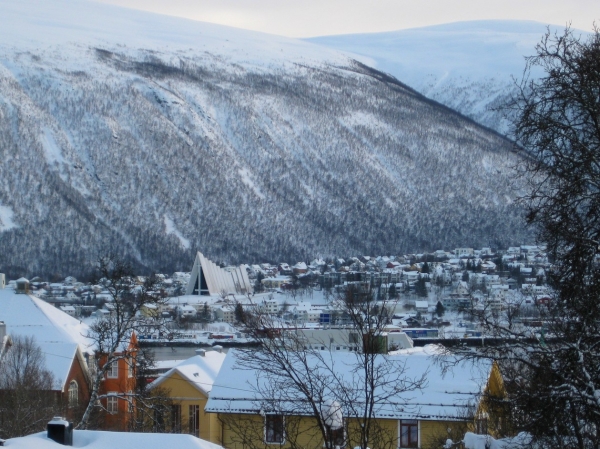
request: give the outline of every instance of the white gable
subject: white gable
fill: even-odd
[[[223,293],[228,294],[233,294],[247,292],[252,292],[252,285],[249,280],[245,265],[241,265],[238,267],[229,268],[226,270],[221,268],[211,261],[198,252],[196,256],[186,291],[186,295],[198,294],[199,295],[219,295]],[[206,289],[202,289],[202,278],[205,281]]]

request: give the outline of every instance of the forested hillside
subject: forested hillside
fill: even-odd
[[[513,169],[520,163],[509,142],[467,119],[416,94],[397,81],[348,58],[310,44],[181,20],[177,40],[167,32],[180,19],[163,19],[149,14],[129,12],[120,33],[108,33],[100,38],[86,34],[80,40],[53,36],[50,17],[47,33],[32,42],[0,34],[0,246],[0,271],[10,275],[83,274],[98,254],[113,249],[132,258],[141,269],[167,272],[190,268],[197,249],[215,261],[243,262],[309,259],[317,255],[390,254],[429,249],[520,243],[527,238],[514,198],[519,193]],[[126,41],[125,29],[145,26],[153,23],[151,42]],[[25,6],[13,0],[0,5],[0,16],[16,22]],[[95,5],[108,15],[119,8]],[[26,23],[22,29],[45,25]]]

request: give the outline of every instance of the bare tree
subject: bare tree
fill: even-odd
[[[154,354],[150,349],[141,347],[137,355],[136,366],[135,406],[129,408],[128,430],[138,432],[154,432],[163,433],[169,430],[164,419],[173,404],[173,400],[170,396],[170,390],[160,387],[148,389],[148,378],[153,374],[152,369],[155,365]]]
[[[527,208],[527,222],[537,230],[539,240],[545,244],[555,266],[549,273],[549,281],[555,292],[550,303],[537,305],[542,328],[520,325],[514,316],[502,319],[498,316],[480,314],[485,334],[496,337],[500,344],[464,355],[494,358],[500,362],[511,399],[512,430],[524,430],[532,434],[541,447],[596,448],[600,446],[600,275],[600,74],[600,31],[596,28],[588,38],[577,37],[568,27],[563,33],[546,34],[536,48],[536,54],[528,59],[528,69],[541,69],[544,74],[541,78],[524,79],[520,92],[513,105],[518,115],[514,136],[528,160],[526,176],[531,189],[522,200]]]
[[[529,432],[539,448],[600,448],[600,283],[600,60],[600,31],[596,28],[588,38],[581,38],[568,28],[563,33],[546,34],[536,48],[536,54],[528,59],[528,69],[542,69],[543,77],[523,80],[520,93],[513,104],[518,114],[515,131],[517,141],[527,158],[526,176],[530,189],[523,199],[527,212],[527,222],[537,230],[539,241],[545,244],[554,267],[546,273],[554,292],[550,300],[536,305],[537,327],[519,318],[521,306],[514,303],[507,314],[489,314],[484,310],[478,314],[485,335],[495,337],[496,343],[473,351],[454,348],[466,357],[486,357],[499,361],[510,399],[495,406],[505,408],[508,419],[503,422],[499,433]]]
[[[132,267],[128,262],[113,255],[99,257],[97,264],[98,283],[103,286],[110,295],[111,313],[105,317],[100,318],[90,326],[90,331],[86,336],[93,342],[97,354],[93,371],[90,401],[77,428],[85,429],[90,425],[93,410],[105,410],[101,400],[109,396],[103,392],[102,386],[108,371],[115,365],[122,361],[128,365],[128,369],[135,373],[139,354],[137,347],[129,347],[133,333],[145,333],[163,330],[163,322],[157,317],[144,317],[143,312],[150,306],[158,307],[166,301],[157,291],[158,280],[152,275],[139,280],[134,274]],[[117,395],[118,400],[128,402],[130,410],[142,396],[134,392],[122,392]]]
[[[354,352],[317,351],[307,341],[303,333],[296,330],[286,330],[278,319],[263,313],[258,308],[244,317],[246,332],[260,344],[259,350],[243,351],[238,357],[243,367],[259,370],[261,378],[253,387],[263,413],[267,415],[286,415],[286,443],[293,447],[299,447],[301,443],[294,431],[300,428],[297,416],[308,417],[312,423],[308,428],[302,426],[303,441],[310,433],[310,438],[321,438],[326,449],[338,447],[397,447],[397,435],[382,427],[375,418],[384,409],[390,410],[408,406],[397,401],[401,394],[422,388],[426,377],[411,378],[402,361],[387,356],[383,335],[394,305],[387,300],[376,301],[370,288],[350,287],[335,300],[347,324],[348,345],[358,347]],[[252,418],[238,420],[224,418],[226,425],[234,426],[241,443],[252,446],[252,441],[263,441],[254,439]]]
[[[35,342],[34,337],[24,337],[16,336],[12,338],[13,344],[0,362],[0,437],[9,438],[26,435],[44,429],[49,419],[57,413],[56,407],[61,405],[55,389],[55,382],[52,373],[46,369],[44,356],[40,348]]]

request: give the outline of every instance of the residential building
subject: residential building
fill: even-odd
[[[474,249],[472,248],[456,248],[454,251],[455,256],[459,258],[468,257],[473,257],[474,255]]]
[[[19,287],[19,293],[11,288],[0,289],[0,321],[4,322],[5,332],[13,339],[20,337],[32,337],[45,356],[46,367],[55,378],[55,387],[53,391],[66,416],[77,417],[90,400],[90,377],[87,363],[93,356],[91,341],[85,337],[89,330],[85,324],[40,299],[27,294],[29,284],[22,281]]]
[[[381,355],[375,360],[376,364],[384,363],[386,356],[405,368],[402,373],[412,379],[425,375],[427,382],[419,389],[387,396],[385,402],[377,404],[374,418],[379,426],[398,448],[441,447],[448,437],[448,428],[476,429],[478,419],[482,420],[492,412],[485,399],[489,396],[504,397],[505,391],[497,365],[479,360],[476,365],[459,364],[450,356],[442,356],[427,347],[413,349],[393,355]],[[240,449],[246,445],[240,437],[240,430],[244,429],[244,438],[255,438],[249,444],[254,446],[274,444],[287,448],[296,445],[311,449],[321,449],[324,443],[320,432],[315,431],[314,417],[308,410],[305,397],[270,387],[273,381],[256,370],[244,366],[235,350],[230,350],[214,383],[205,411],[216,414],[223,423],[221,444],[231,449]],[[356,447],[356,428],[359,419],[334,391],[329,391],[318,408],[330,410],[337,403],[336,426],[331,425],[331,431],[339,430],[339,447]],[[313,375],[322,375],[335,367],[347,367],[336,374],[348,380],[359,372],[348,368],[355,360],[355,355],[341,352],[325,352],[322,357],[308,358]],[[433,361],[434,355],[445,360],[454,367],[445,374],[440,365]],[[328,368],[320,369],[322,363],[329,363]]]
[[[129,338],[115,354],[105,375],[99,391],[103,397],[101,401],[106,413],[104,427],[111,430],[127,430],[131,416],[131,412],[135,409],[136,403],[135,395],[136,379],[136,361],[138,350],[138,342],[136,334],[132,333]],[[103,367],[107,362],[108,358],[107,354],[97,353],[99,367]]]
[[[176,433],[187,433],[203,439],[215,442],[220,441],[221,435],[221,424],[216,415],[206,413],[204,409],[215,380],[225,358],[225,354],[218,351],[208,351],[202,349],[195,351],[199,354],[180,363],[161,376],[148,386],[152,390],[163,389],[172,401],[172,403],[164,416],[157,421],[165,423],[162,431]]]

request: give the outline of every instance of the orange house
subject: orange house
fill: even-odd
[[[106,412],[105,417],[104,428],[112,430],[127,430],[131,420],[132,414],[135,409],[136,363],[137,354],[139,347],[136,335],[133,332],[128,343],[126,343],[121,351],[115,353],[116,358],[107,370],[99,393],[104,396],[101,400],[103,406]],[[107,356],[99,354],[99,366],[103,367],[107,360]]]

